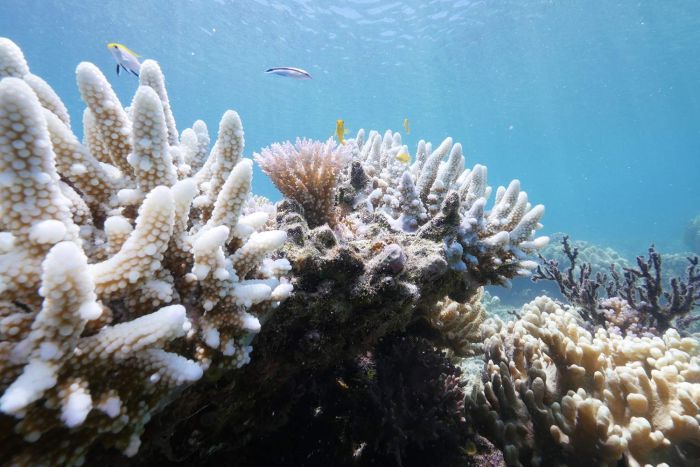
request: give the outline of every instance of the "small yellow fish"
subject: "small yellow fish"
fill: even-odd
[[[407,135],[411,134],[410,133],[409,121],[408,118],[405,118],[403,121],[403,126],[405,130]]]
[[[464,453],[469,456],[474,456],[477,452],[477,447],[474,442],[470,441],[468,441],[466,446],[463,450]]]
[[[139,76],[140,68],[140,63],[137,57],[141,56],[137,54],[123,45],[118,43],[110,43],[106,45],[117,63],[116,71],[118,76],[120,72],[120,68],[132,73],[136,76]]]
[[[402,163],[406,164],[410,162],[411,158],[409,154],[405,152],[402,152],[396,155],[396,159]]]
[[[337,377],[336,382],[342,389],[346,390],[350,387],[349,386],[348,384],[344,382],[342,378],[338,378]]]
[[[341,144],[345,144],[345,140],[344,137],[347,132],[347,131],[344,126],[344,120],[340,119],[338,119],[336,123],[336,133],[338,140]]]

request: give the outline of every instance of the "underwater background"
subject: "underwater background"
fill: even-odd
[[[115,63],[105,46],[109,42],[121,42],[144,57],[157,59],[165,73],[176,120],[185,126],[202,117],[213,132],[224,109],[235,108],[245,123],[247,156],[272,142],[304,136],[323,140],[333,135],[336,119],[344,119],[351,136],[361,127],[402,131],[403,118],[409,118],[412,134],[402,136],[412,152],[420,138],[437,143],[449,135],[464,145],[468,165],[487,164],[491,185],[503,184],[518,176],[533,200],[546,206],[544,234],[560,231],[631,255],[642,254],[653,241],[661,251],[687,251],[682,242],[684,225],[698,213],[698,175],[700,171],[700,1],[668,1],[395,1],[367,0],[333,1],[129,0],[100,2],[29,0],[0,1],[0,35],[12,38],[23,49],[35,73],[43,77],[63,98],[76,122],[83,111],[72,71],[81,60],[92,61],[108,76],[125,106],[139,83],[133,75],[115,76]],[[314,80],[301,81],[266,75],[263,70],[276,66],[296,66],[310,71]],[[256,166],[253,191],[276,200],[281,196]]]

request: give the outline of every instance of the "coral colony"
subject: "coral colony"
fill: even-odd
[[[266,229],[270,211],[249,202],[253,161],[242,158],[243,132],[239,116],[231,110],[223,116],[214,148],[207,158],[208,135],[201,121],[178,138],[160,68],[154,61],[143,62],[140,85],[128,112],[122,107],[102,73],[92,63],[80,63],[75,74],[86,108],[84,116],[84,145],[74,136],[63,103],[45,82],[30,73],[20,49],[7,39],[0,40],[0,147],[2,252],[0,256],[1,366],[2,395],[0,411],[15,418],[14,435],[3,442],[3,457],[17,463],[80,464],[92,443],[106,443],[131,456],[138,452],[142,432],[152,413],[178,389],[199,379],[210,367],[237,368],[250,361],[250,338],[260,330],[260,318],[289,296],[292,287],[284,277],[290,268],[289,261],[270,257],[287,239],[284,231]]]
[[[263,438],[236,435],[261,429],[266,421],[287,425],[303,446],[293,428],[327,420],[339,465],[380,462],[439,464],[449,459],[460,465],[619,465],[692,465],[700,456],[700,344],[672,327],[697,305],[697,258],[688,270],[689,277],[664,293],[654,250],[618,281],[617,293],[605,301],[593,293],[590,274],[580,281],[551,262],[534,261],[549,239],[536,236],[545,207],[531,204],[517,179],[492,193],[483,164],[466,169],[462,146],[448,138],[435,147],[421,139],[412,159],[398,132],[361,131],[343,144],[301,139],[265,147],[253,157],[286,198],[275,205],[251,193],[253,160],[245,158],[242,123],[235,111],[224,113],[214,145],[202,120],[178,134],[159,64],[149,59],[142,63],[139,88],[126,110],[97,66],[82,62],[75,73],[84,104],[82,143],[74,136],[66,107],[47,83],[31,74],[20,49],[7,38],[0,41],[0,408],[1,463],[78,465],[116,455],[140,456],[141,462],[184,459],[213,463]],[[509,322],[489,317],[482,301],[483,285],[509,285],[513,278],[533,274],[555,281],[570,294],[571,306],[540,296]],[[483,380],[466,389],[458,366],[465,357],[482,358]],[[312,412],[298,410],[305,393],[325,402]],[[259,450],[257,455],[280,455],[269,464],[284,464],[280,449]],[[167,441],[172,433],[184,433],[184,444]],[[323,386],[319,375],[332,375],[333,386]]]

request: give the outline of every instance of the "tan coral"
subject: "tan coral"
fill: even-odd
[[[481,352],[481,339],[480,326],[487,317],[487,313],[481,302],[483,295],[483,287],[466,303],[459,303],[446,297],[443,301],[437,302],[430,317],[431,323],[439,332],[438,343],[451,350],[459,357],[472,356]]]
[[[488,377],[483,394],[477,394],[472,401],[472,414],[487,425],[489,434],[507,454],[506,459],[511,465],[525,464],[535,459],[546,459],[554,454],[546,446],[553,441],[561,447],[560,456],[575,464],[581,459],[589,459],[604,465],[615,465],[623,455],[630,465],[688,462],[700,445],[698,422],[700,402],[700,344],[694,339],[680,337],[672,328],[661,337],[625,337],[600,329],[593,335],[584,328],[575,310],[564,309],[545,296],[523,307],[521,319],[504,324],[495,320],[484,325]],[[501,390],[505,387],[513,387],[509,397]]]

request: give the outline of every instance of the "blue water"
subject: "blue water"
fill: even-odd
[[[642,253],[651,241],[667,251],[681,251],[684,223],[700,212],[700,4],[697,0],[649,1],[580,0],[556,1],[314,1],[138,0],[97,2],[33,0],[1,0],[0,5],[0,33],[22,46],[33,72],[45,78],[63,98],[75,123],[80,123],[83,107],[74,80],[74,68],[83,59],[97,64],[109,78],[126,106],[138,85],[135,76],[117,76],[105,43],[120,41],[143,56],[158,60],[166,75],[170,98],[180,130],[202,117],[214,134],[221,114],[229,107],[238,111],[244,121],[247,155],[272,142],[302,136],[324,139],[332,135],[336,119],[343,118],[351,132],[360,127],[399,130],[404,118],[409,118],[413,132],[403,140],[413,148],[420,137],[437,143],[448,134],[465,145],[468,165],[481,162],[489,167],[489,183],[495,187],[518,177],[534,202],[546,204],[545,232],[560,231],[630,253]],[[315,79],[302,82],[263,74],[271,66],[295,66],[307,69]],[[271,183],[257,170],[253,190],[274,199],[280,198]]]

